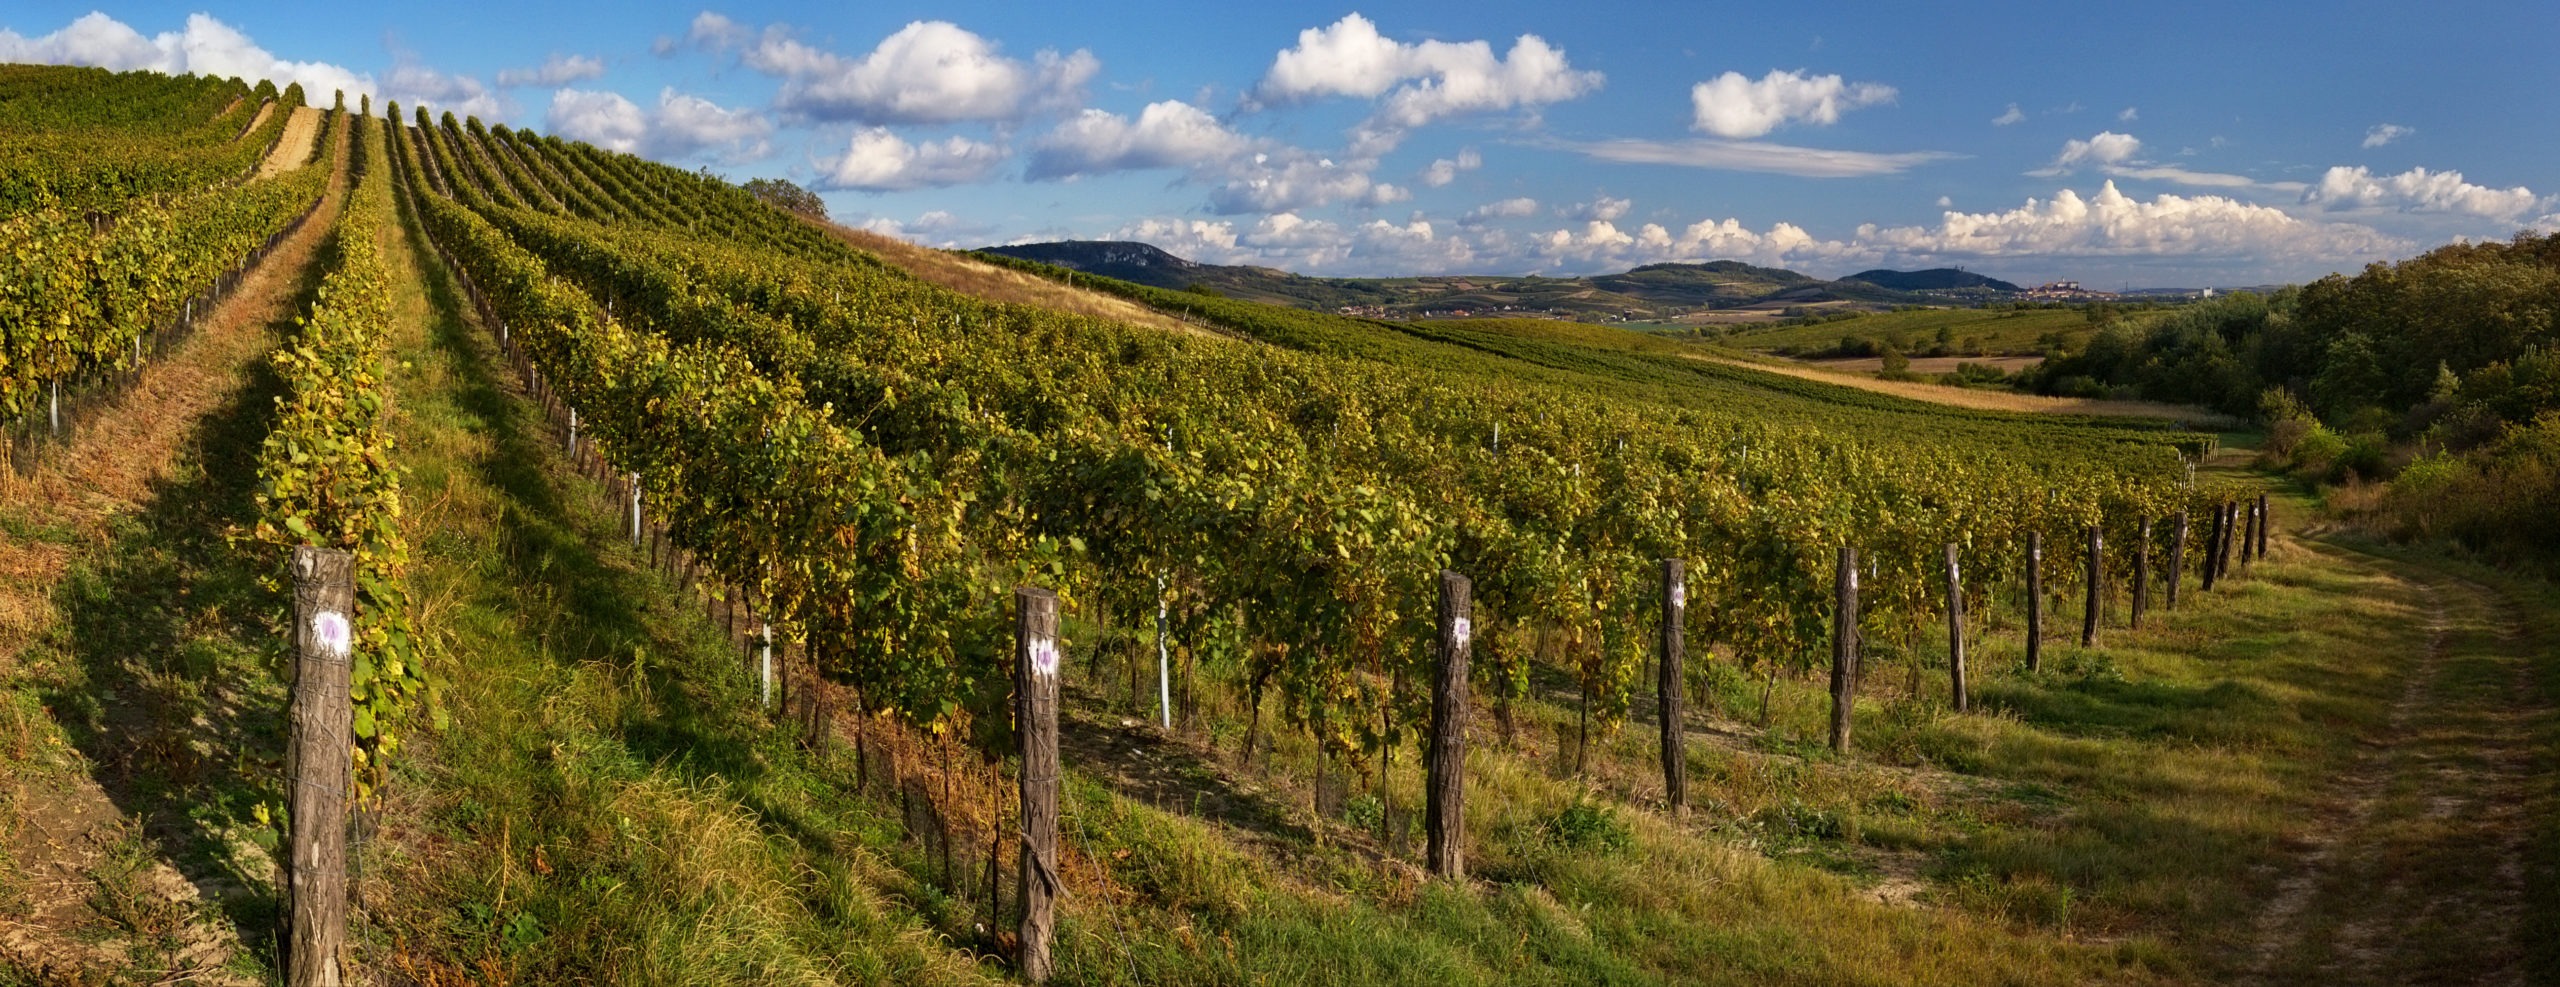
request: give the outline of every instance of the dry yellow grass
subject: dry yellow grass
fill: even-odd
[[[2202,408],[2154,402],[2083,399],[1969,389],[1931,383],[1883,380],[1864,374],[1839,372],[1799,363],[1753,361],[1738,358],[1692,353],[1689,358],[1861,389],[1929,403],[1978,410],[2044,414],[2148,418],[2170,420],[2201,428],[2232,428],[2240,424],[2228,416]]]
[[[879,256],[882,260],[923,280],[985,300],[1025,305],[1180,333],[1219,335],[1209,328],[1184,321],[1125,299],[1080,289],[979,261],[954,252],[923,247],[882,235],[810,219],[813,224],[853,246]]]

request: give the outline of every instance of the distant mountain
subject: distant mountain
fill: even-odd
[[[1914,272],[1870,271],[1834,282],[1796,272],[1731,261],[1650,264],[1617,274],[1576,277],[1459,275],[1397,278],[1317,278],[1263,267],[1210,265],[1187,260],[1145,243],[1121,241],[1068,241],[987,247],[983,252],[1044,263],[1161,288],[1210,291],[1229,297],[1327,311],[1344,310],[1396,319],[1462,315],[1540,315],[1590,319],[1611,318],[1665,320],[1707,309],[1816,306],[1881,307],[1946,301],[1913,293],[1924,290],[1967,289],[1984,294],[2017,290],[2007,283],[1955,270]]]
[[[2003,292],[2017,292],[2023,290],[2015,284],[1952,268],[1940,268],[1908,272],[1879,269],[1866,271],[1844,277],[1842,281],[1859,281],[1902,292],[1943,291],[1962,289],[1986,289]]]

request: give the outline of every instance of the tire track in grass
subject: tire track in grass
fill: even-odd
[[[2432,571],[2387,563],[2382,566],[2419,585],[2427,605],[2428,645],[2412,664],[2382,730],[2370,738],[2334,786],[2330,809],[2309,822],[2308,846],[2260,914],[2251,965],[2260,984],[2523,984],[2524,974],[2525,855],[2530,824],[2524,809],[2532,782],[2534,726],[2543,716],[2515,605],[2487,586]]]

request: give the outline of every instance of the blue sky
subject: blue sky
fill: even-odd
[[[1871,267],[1961,266],[2016,281],[2077,279],[2099,288],[2304,281],[2464,238],[2560,227],[2560,3],[2034,5],[1587,3],[1358,4],[549,4],[110,6],[35,1],[0,11],[0,58],[268,77],[384,97],[595,142],[732,177],[783,176],[821,191],[837,218],[940,246],[1067,238],[1144,239],[1194,259],[1342,275],[1613,271],[1648,262],[1741,259],[1831,277]]]

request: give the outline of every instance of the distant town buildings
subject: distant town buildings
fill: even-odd
[[[2049,301],[2079,301],[2112,299],[2119,296],[2114,293],[2086,290],[2075,279],[2049,282],[2022,292],[2016,297],[2026,300]]]

